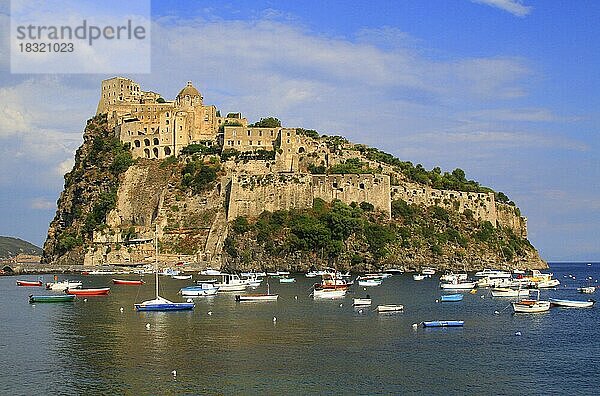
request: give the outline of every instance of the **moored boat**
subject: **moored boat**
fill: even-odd
[[[338,298],[342,298],[346,295],[347,289],[343,289],[339,288],[341,289],[318,289],[320,290],[315,289],[312,294],[314,298],[321,298],[325,299],[329,298],[333,299]]]
[[[76,295],[29,295],[29,303],[43,303],[64,302],[69,302],[74,301]]]
[[[367,294],[367,297],[365,298],[354,298],[353,301],[353,306],[370,306],[372,302],[371,298]]]
[[[178,280],[188,280],[192,279],[192,275],[173,275],[172,278]]]
[[[253,294],[239,295],[235,295],[235,300],[239,302],[248,301],[275,301],[279,298],[277,294],[270,294],[266,293],[268,294]]]
[[[132,285],[130,286],[137,285],[135,286],[143,285],[145,282],[142,280],[130,280],[116,279],[112,279],[113,284],[122,285]]]
[[[528,300],[520,300],[512,303],[513,309],[515,313],[536,313],[545,312],[550,309],[550,301]]]
[[[583,308],[590,307],[594,305],[595,301],[590,299],[591,300],[584,301],[574,300],[554,299],[550,298],[549,301],[552,307],[553,306],[564,307],[579,308]]]
[[[428,277],[427,275],[419,274],[413,274],[413,280],[418,281],[424,280],[424,279]]]
[[[379,305],[376,307],[376,311],[380,313],[393,312],[403,311],[403,305],[395,305],[389,304],[387,305]]]
[[[422,322],[422,326],[425,327],[461,327],[464,325],[464,321],[460,320],[438,320],[436,321],[426,321]]]
[[[42,281],[31,281],[21,280],[17,280],[16,283],[17,286],[28,287],[38,287],[43,285]]]
[[[440,301],[443,302],[457,302],[463,300],[463,294],[457,293],[459,294],[451,294],[443,295],[440,297]]]
[[[578,292],[580,293],[591,294],[595,292],[596,288],[593,286],[589,286],[587,287],[582,287],[577,289]]]
[[[279,282],[282,283],[295,283],[296,281],[296,279],[295,278],[285,277],[281,277],[283,278],[279,278]]]
[[[530,290],[526,289],[522,289],[500,288],[495,288],[490,291],[492,292],[491,293],[492,297],[525,297],[529,296],[530,292]]]
[[[357,279],[358,285],[361,286],[378,286],[382,284],[383,280],[382,278],[372,278],[368,279]]]
[[[441,283],[440,286],[443,289],[454,289],[458,290],[465,289],[472,289],[476,287],[476,282],[473,282],[458,281],[454,282],[446,283]]]
[[[201,296],[212,296],[217,294],[219,288],[215,286],[211,283],[201,283],[197,285],[185,287],[180,290],[181,295],[184,296],[196,297]]]
[[[108,287],[104,288],[99,288],[77,289],[67,289],[65,292],[70,295],[83,296],[94,296],[105,295],[109,294],[110,289],[111,288]]]
[[[66,281],[56,282],[50,282],[45,285],[46,289],[56,291],[64,291],[68,289],[72,289],[81,288],[82,286],[82,282],[76,281],[72,281],[64,280]]]
[[[425,275],[434,275],[436,270],[430,267],[426,267],[422,269],[421,273]]]
[[[484,269],[484,270],[476,272],[474,276],[477,277],[486,277],[491,279],[498,278],[510,278],[512,273],[504,271],[488,269]]]

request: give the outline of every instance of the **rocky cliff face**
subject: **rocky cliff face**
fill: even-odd
[[[322,140],[302,136],[302,147],[314,146],[321,154],[300,156],[296,151],[294,160],[301,165],[293,172],[278,172],[282,157],[274,155],[275,159],[251,159],[225,156],[214,150],[187,150],[181,157],[161,160],[132,159],[128,150],[109,129],[104,114],[87,121],[83,145],[77,151],[73,170],[65,176],[65,188],[59,199],[57,213],[49,228],[42,260],[49,263],[97,265],[111,263],[138,263],[154,261],[153,238],[157,229],[160,248],[160,260],[167,263],[184,262],[237,269],[305,269],[333,265],[359,271],[401,266],[417,269],[423,266],[458,269],[477,269],[487,267],[545,268],[546,264],[526,239],[526,224],[516,206],[495,202],[493,192],[471,193],[437,189],[408,180],[390,158],[380,161],[348,143],[329,149],[331,138]],[[347,175],[312,176],[308,171],[324,164],[322,157],[330,165]],[[357,156],[368,165],[368,173],[361,175],[363,167]]]

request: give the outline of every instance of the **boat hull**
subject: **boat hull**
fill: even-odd
[[[544,301],[524,300],[526,301],[514,302],[512,303],[513,309],[515,313],[539,313],[548,311],[550,308],[550,301]]]
[[[135,304],[134,306],[137,311],[175,311],[190,310],[194,309],[195,305],[194,303],[160,303],[158,304]]]
[[[357,298],[353,299],[353,306],[370,306],[372,302],[370,298]]]
[[[339,289],[328,289],[314,290],[313,293],[313,297],[318,299],[320,298],[325,299],[329,299],[342,298],[346,295],[347,289],[337,288]]]
[[[46,283],[46,289],[54,291],[64,291],[70,288],[72,289],[76,288],[80,288],[82,286],[82,282],[72,282],[67,281],[63,282]]]
[[[20,280],[16,281],[16,283],[17,286],[26,287],[37,287],[42,286],[42,282],[40,281],[21,281]]]
[[[37,295],[39,296],[33,295],[29,295],[29,303],[46,303],[67,302],[71,302],[75,300],[75,295]]]
[[[383,313],[386,312],[394,312],[403,311],[403,305],[380,305],[376,307],[377,312]]]
[[[128,280],[112,279],[113,284],[121,285],[125,285],[136,286],[143,285],[145,282],[142,280]]]
[[[461,294],[453,294],[449,295],[442,295],[440,299],[441,302],[457,302],[463,300],[463,295]]]
[[[453,289],[455,290],[472,289],[476,287],[476,282],[466,282],[462,283],[441,283],[440,286],[443,289],[451,290]]]
[[[239,302],[244,302],[244,301],[248,302],[255,301],[277,301],[278,297],[278,295],[265,294],[256,294],[254,295],[237,295],[235,296],[235,300]]]
[[[211,287],[211,288],[199,286],[190,286],[192,287],[182,288],[180,292],[182,296],[190,297],[209,296],[216,295],[219,289],[216,287]]]
[[[423,327],[460,327],[464,326],[464,321],[460,320],[450,321],[445,321],[441,320],[443,321],[427,321],[422,323]]]
[[[192,279],[192,275],[173,275],[172,278],[178,280],[188,280]]]
[[[530,292],[530,290],[524,289],[525,290],[507,289],[492,289],[491,293],[492,297],[525,297],[529,296]]]
[[[109,294],[110,288],[98,288],[96,289],[68,289],[67,288],[66,293],[70,295],[83,296],[94,296],[105,295]]]
[[[595,302],[594,300],[582,301],[573,300],[553,299],[549,299],[551,306],[563,307],[574,308],[584,308],[591,307],[593,306]]]

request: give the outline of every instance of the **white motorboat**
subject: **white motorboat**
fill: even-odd
[[[435,269],[428,267],[426,267],[422,269],[421,273],[425,275],[434,275],[435,273]]]
[[[78,281],[71,281],[65,280],[67,281],[55,282],[50,282],[45,285],[46,289],[54,291],[65,291],[68,289],[82,288],[82,282]]]
[[[199,272],[200,275],[220,275],[221,273],[221,271],[220,270],[216,270],[209,267]]]
[[[526,289],[518,290],[520,289],[502,288],[495,288],[491,290],[491,293],[492,297],[525,297],[529,296],[530,292],[530,290]]]
[[[403,274],[404,272],[404,270],[399,268],[391,268],[386,270],[383,272],[394,274]]]
[[[413,280],[418,281],[424,280],[424,279],[428,277],[427,275],[419,274],[413,274]]]
[[[370,297],[368,296],[365,298],[354,298],[353,301],[353,306],[370,306],[372,302]]]
[[[582,287],[577,289],[578,292],[587,294],[591,294],[595,292],[596,288],[593,286],[589,286],[587,287]]]
[[[441,283],[440,282],[440,287],[443,289],[472,289],[476,287],[476,282],[472,282],[456,281],[457,282]]]
[[[448,282],[459,281],[467,280],[469,274],[465,273],[456,273],[450,272],[445,274],[441,275],[440,280],[444,282]]]
[[[383,281],[383,279],[358,279],[357,281],[359,286],[367,286],[365,287],[377,286],[381,285]]]
[[[393,312],[403,311],[403,305],[379,305],[376,307],[376,311],[380,313]]]
[[[341,288],[325,288],[323,289],[315,289],[312,294],[314,299],[315,298],[321,298],[325,299],[327,298],[331,299],[340,298],[346,297],[345,296],[347,292],[347,289]]]
[[[315,277],[321,276],[327,272],[323,271],[310,271],[305,274],[305,276],[310,278]]]
[[[510,278],[512,273],[504,271],[488,269],[484,269],[484,270],[476,272],[474,277],[486,277],[491,279],[498,278]]]
[[[593,306],[595,302],[594,300],[581,301],[575,300],[553,299],[549,299],[550,304],[553,306],[563,307],[580,308],[584,308]]]
[[[241,279],[237,274],[220,273],[219,275],[215,275],[219,280],[213,284],[218,287],[220,292],[243,291],[247,287],[251,286],[251,281]]]

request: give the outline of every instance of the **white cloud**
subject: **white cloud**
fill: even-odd
[[[49,200],[45,198],[39,197],[35,198],[30,201],[30,207],[31,209],[42,210],[48,210],[55,209],[56,207],[56,203]]]
[[[470,0],[476,3],[486,4],[487,5],[501,9],[519,17],[523,17],[527,15],[532,11],[532,7],[523,5],[522,1],[518,0]]]

